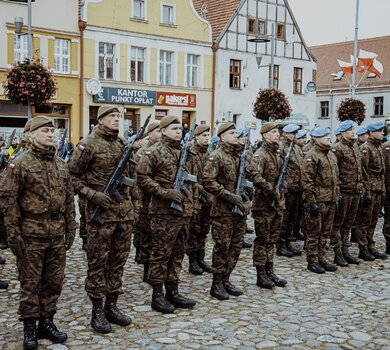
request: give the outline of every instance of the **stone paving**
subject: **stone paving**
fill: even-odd
[[[125,294],[119,298],[125,312],[133,317],[133,324],[125,328],[113,325],[114,332],[104,336],[93,332],[89,325],[91,305],[84,291],[84,279],[86,272],[86,258],[78,239],[67,257],[66,281],[58,307],[56,318],[59,327],[68,333],[68,341],[63,345],[54,345],[46,340],[40,340],[40,349],[66,350],[107,349],[244,349],[278,349],[282,350],[295,349],[390,349],[390,259],[384,262],[380,260],[340,269],[335,273],[317,275],[307,271],[304,256],[289,259],[276,257],[277,273],[288,279],[288,286],[270,291],[256,287],[255,270],[252,266],[250,249],[243,250],[237,267],[232,278],[233,282],[244,289],[244,296],[232,297],[227,301],[218,301],[209,295],[211,275],[194,276],[187,274],[188,264],[185,260],[182,276],[181,291],[199,301],[192,310],[177,310],[174,314],[162,315],[150,309],[151,289],[147,284],[141,282],[142,266],[134,264],[134,250],[128,260],[124,280]],[[0,251],[7,259],[7,264],[0,267],[0,277],[10,281],[9,291],[0,291],[0,349],[22,349],[22,324],[17,320],[18,286],[14,267],[15,259],[9,251]],[[376,234],[378,248],[384,249],[383,237],[379,232],[381,221]],[[209,240],[207,257],[210,261],[212,245]],[[354,246],[351,251],[356,254],[358,249]],[[253,240],[254,236],[247,236],[248,240]]]

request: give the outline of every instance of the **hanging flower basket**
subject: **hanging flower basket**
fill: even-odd
[[[361,125],[365,118],[366,110],[365,104],[361,100],[350,98],[348,98],[341,101],[337,110],[338,117],[339,121],[352,120],[359,125]]]
[[[263,121],[277,120],[281,120],[285,119],[289,117],[292,111],[288,99],[280,90],[274,89],[260,89],[253,109],[254,117]]]
[[[48,68],[44,67],[40,60],[32,60],[26,59],[7,70],[6,76],[6,80],[3,84],[4,94],[9,100],[16,104],[28,105],[28,102],[37,106],[44,104],[48,104],[55,94],[56,92],[56,83],[52,76],[52,75]]]

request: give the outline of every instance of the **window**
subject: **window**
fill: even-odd
[[[316,82],[317,78],[317,70],[313,69],[312,72],[312,81],[315,82]]]
[[[281,40],[285,39],[285,29],[284,24],[278,23],[277,26],[277,39],[283,39]]]
[[[302,94],[302,83],[303,69],[301,68],[294,67],[293,86],[293,93],[296,94]]]
[[[248,18],[248,27],[247,32],[250,34],[255,34],[256,32],[256,20],[251,18]]]
[[[382,116],[383,114],[383,110],[384,98],[382,97],[374,97],[374,115],[377,116]]]
[[[131,47],[131,52],[130,73],[130,80],[133,82],[144,82],[144,78],[145,56],[145,49],[143,48],[135,47]]]
[[[265,35],[267,34],[266,21],[264,20],[259,20],[258,23],[258,34],[261,35]]]
[[[59,39],[55,39],[54,48],[55,49],[54,56],[54,70],[55,72],[66,73],[70,73],[70,40]]]
[[[241,61],[239,60],[230,60],[230,79],[229,84],[230,88],[236,89],[240,89],[241,85],[240,86],[241,80]]]
[[[162,4],[162,19],[161,23],[167,25],[173,25],[175,24],[174,7],[173,5]]]
[[[28,57],[27,37],[27,35],[19,35],[15,34],[14,39],[14,63],[17,63],[22,61],[26,58]]]
[[[133,0],[133,9],[132,14],[133,12],[133,18],[138,19],[145,20],[145,0]]]
[[[114,49],[115,45],[111,43],[104,43],[100,42],[99,45],[99,78],[104,79],[113,79],[114,77]]]
[[[190,87],[198,87],[199,85],[199,73],[200,55],[188,54],[187,57],[187,86]]]
[[[321,112],[321,118],[329,118],[329,101],[322,101],[320,102]]]
[[[174,53],[172,52],[160,50],[160,84],[172,84],[173,78],[172,80],[173,71],[172,67],[173,63],[173,59]]]
[[[274,83],[273,81],[274,87],[275,89],[279,89],[279,65],[274,65]],[[271,66],[269,66],[269,78],[271,75]]]

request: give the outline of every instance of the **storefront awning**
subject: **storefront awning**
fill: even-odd
[[[309,120],[307,116],[303,114],[295,113],[293,114],[291,114],[290,117],[284,120],[280,120],[274,121],[279,125],[295,124],[299,125],[304,126],[309,126]]]

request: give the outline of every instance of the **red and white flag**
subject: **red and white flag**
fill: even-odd
[[[364,73],[365,70],[363,66],[359,66],[359,61],[357,58],[356,62],[357,72],[360,73]],[[354,56],[352,55],[350,55],[350,58],[353,65],[354,60]]]
[[[352,74],[353,72],[353,63],[347,62],[341,60],[337,60],[342,71],[346,74]]]
[[[375,59],[373,62],[372,67],[371,65],[368,69],[368,71],[376,75],[376,77],[381,78],[382,75],[384,70],[382,63],[381,63]]]
[[[341,70],[336,73],[332,73],[331,76],[332,76],[334,81],[339,80],[341,80],[344,74],[345,73]]]
[[[377,57],[378,55],[374,53],[370,52],[360,49],[358,59],[358,66],[370,67],[372,66],[374,61]]]

